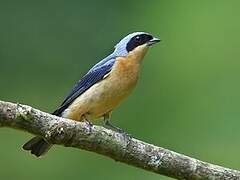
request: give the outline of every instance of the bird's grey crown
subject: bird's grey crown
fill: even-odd
[[[115,45],[115,49],[113,53],[114,54],[116,55],[114,56],[127,56],[128,52],[126,48],[127,48],[127,45],[130,40],[134,37],[138,35],[144,34],[148,34],[150,33],[142,32],[136,32],[129,34],[125,37],[119,42]]]
[[[128,52],[127,49],[127,45],[130,40],[134,37],[138,35],[144,34],[148,34],[150,33],[142,32],[136,32],[129,34],[122,39],[115,45],[115,49],[113,53],[109,55],[95,65],[89,70],[92,71],[99,67],[100,67],[105,64],[108,63],[112,63],[113,59],[114,61],[116,57],[123,56],[127,56]]]

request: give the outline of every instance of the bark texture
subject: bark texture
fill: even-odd
[[[58,117],[52,115],[33,108],[29,106],[0,101],[0,127],[8,127],[23,130],[36,135],[44,137],[48,142],[69,147],[73,147],[90,151],[107,156],[115,160],[137,167],[163,175],[164,175],[178,179],[203,180],[207,179],[212,180],[220,179],[225,180],[229,180],[240,179],[240,171],[230,169],[205,162],[174,152],[136,139],[128,136],[124,134],[118,133],[100,126],[89,126],[89,124],[82,122],[78,122]]]

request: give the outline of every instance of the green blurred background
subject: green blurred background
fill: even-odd
[[[14,1],[0,0],[0,77],[1,81],[0,96],[1,100],[24,103],[51,113],[61,102],[75,82],[93,65],[112,51],[114,46],[122,37],[131,32],[138,31],[146,31],[160,37],[163,41],[150,50],[144,62],[140,80],[136,89],[129,99],[122,104],[113,114],[113,119],[115,123],[134,136],[142,140],[206,161],[232,168],[240,169],[240,94],[240,60],[240,40],[239,36],[240,28],[240,1],[208,0],[199,1],[183,0],[139,1],[135,0],[129,1],[65,1],[61,0],[47,1]],[[77,179],[89,179],[142,180],[171,179],[116,162],[108,158],[92,153],[76,149],[56,146],[42,159],[38,159],[21,150],[21,145],[33,135],[10,129],[0,129],[0,136],[1,145],[0,152],[0,178],[11,180],[36,179],[34,180],[51,179],[65,180],[66,178]]]

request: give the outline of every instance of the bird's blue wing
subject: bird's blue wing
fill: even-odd
[[[103,79],[105,75],[109,73],[111,70],[115,62],[115,60],[116,59],[112,58],[107,60],[105,59],[101,61],[105,61],[104,63],[99,65],[100,66],[95,66],[91,69],[89,71],[73,88],[69,94],[68,94],[59,108],[52,113],[55,115],[60,116],[65,109],[79,96],[82,94],[92,86],[96,83]]]

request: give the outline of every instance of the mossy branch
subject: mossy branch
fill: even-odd
[[[115,160],[137,167],[163,175],[164,175],[178,179],[183,179],[204,180],[208,179],[213,180],[219,179],[226,180],[240,179],[240,171],[234,170],[204,162],[178,153],[141,141],[99,126],[90,126],[86,123],[78,122],[58,117],[33,108],[29,106],[0,101],[0,127],[7,127],[19,129],[29,132],[35,135],[42,136],[49,142],[69,147],[73,147],[90,151],[107,156]]]

